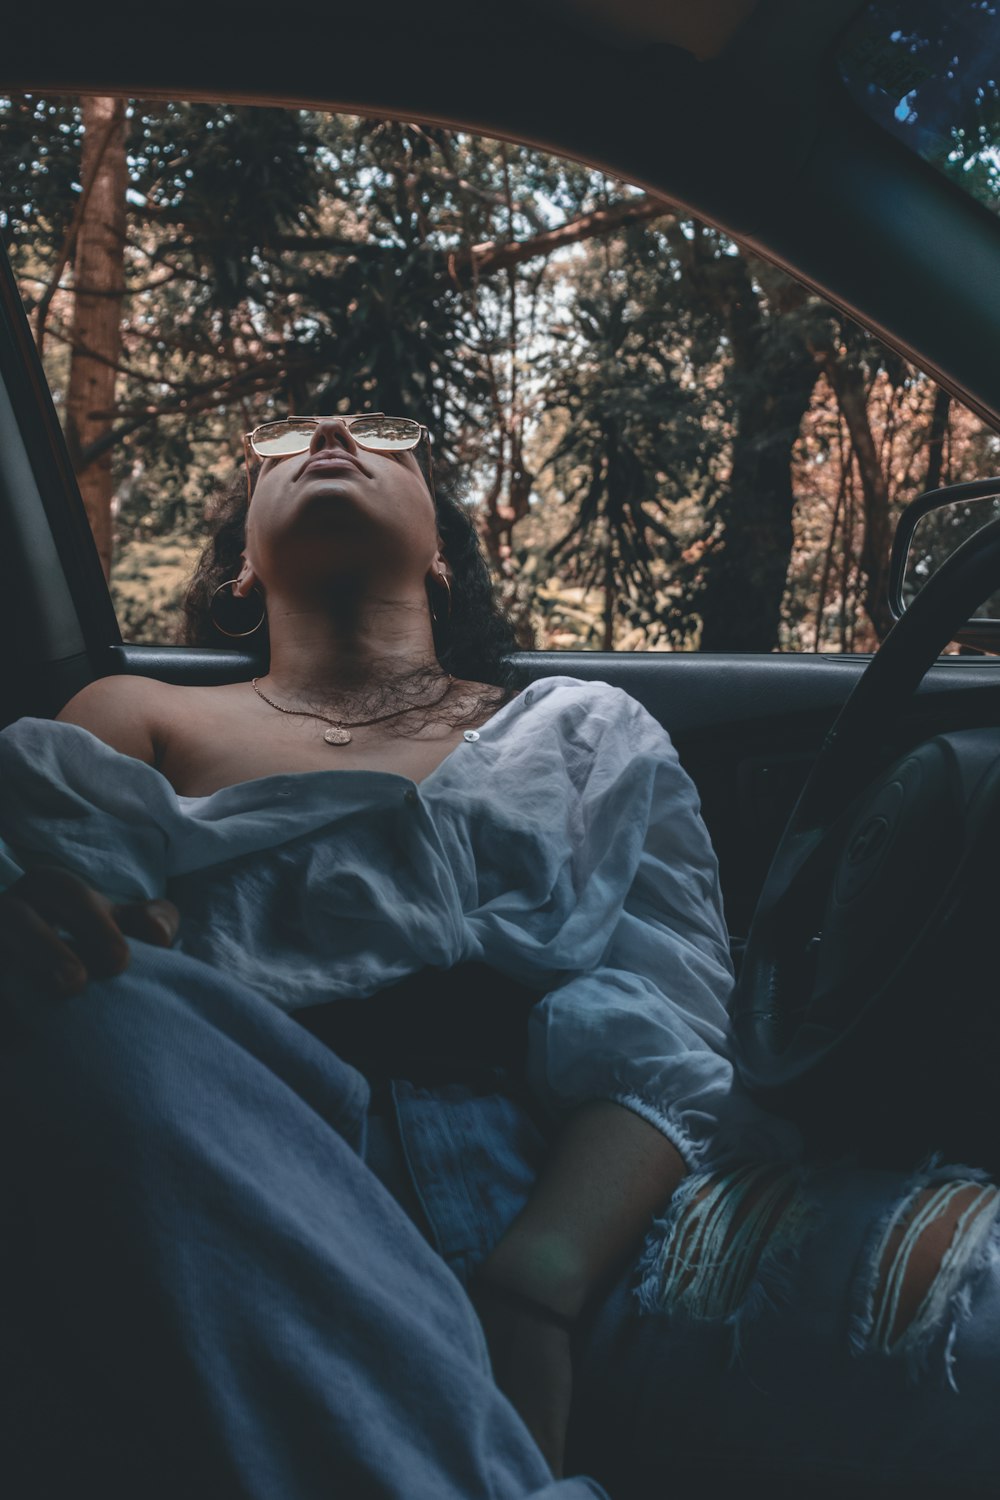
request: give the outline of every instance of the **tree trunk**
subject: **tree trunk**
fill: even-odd
[[[127,184],[124,101],[108,97],[85,98],[81,106],[84,128],[81,179],[92,186],[77,229],[74,268],[74,313],[71,338],[71,358],[66,407],[66,438],[106,577],[110,576],[112,546],[111,525],[112,480],[110,448],[87,463],[81,456],[111,428],[121,341],[121,311],[124,294],[125,199]]]
[[[614,651],[614,625],[617,594],[614,563],[611,540],[609,538],[604,559],[604,596],[602,650],[607,653]]]
[[[820,354],[820,363],[834,391],[850,437],[852,449],[857,463],[864,503],[864,525],[860,562],[865,578],[863,597],[864,608],[881,641],[894,624],[888,604],[888,579],[891,536],[888,480],[881,463],[869,420],[863,371],[859,366],[837,357],[831,349]]]
[[[730,479],[713,512],[711,531],[684,556],[697,563],[698,573],[691,591],[693,607],[702,620],[700,650],[712,652],[771,652],[778,646],[781,611],[793,543],[792,453],[817,380],[816,368],[802,314],[810,296],[804,288],[754,259],[754,275],[745,255],[716,254],[711,237],[697,226],[691,241],[671,226],[668,233],[695,296],[725,322],[733,367],[727,382],[732,401],[733,442]]]
[[[715,514],[722,527],[704,554],[702,583],[695,604],[703,622],[700,649],[709,652],[770,652],[777,648],[782,604],[792,548],[795,497],[792,482],[792,452],[816,382],[815,362],[805,347],[787,353],[781,384],[772,386],[765,380],[745,382],[737,410],[731,478]]]
[[[938,386],[935,390],[928,440],[928,456],[924,487],[925,492],[936,489],[942,485],[944,443],[948,429],[951,401],[950,393]]]

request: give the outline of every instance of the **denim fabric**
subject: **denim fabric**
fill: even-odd
[[[582,1500],[603,1493],[592,1480],[553,1481],[524,1427],[493,1385],[481,1328],[459,1283],[362,1158],[375,1142],[365,1081],[275,1008],[194,959],[134,942],[131,968],[58,1006],[29,995],[0,1052],[0,1283],[5,1289],[0,1391],[0,1474],[15,1500],[57,1500],[87,1492],[112,1500],[325,1500],[330,1494],[390,1500]],[[888,1218],[915,1185],[899,1175],[840,1168],[802,1175],[808,1209],[777,1265],[764,1259],[747,1284],[745,1305],[715,1317],[641,1310],[635,1287],[700,1183],[692,1178],[651,1231],[648,1249],[588,1311],[578,1330],[570,1469],[596,1475],[616,1500],[705,1492],[705,1481],[722,1474],[724,1494],[753,1474],[785,1483],[775,1494],[862,1495],[867,1482],[892,1484],[900,1495],[994,1495],[1000,1462],[995,1414],[1000,1390],[1000,1258],[995,1228],[949,1291],[949,1304],[919,1370],[868,1339],[873,1258]],[[446,1257],[460,1277],[498,1237],[528,1192],[546,1137],[505,1079],[492,1087],[395,1090],[404,1136]]]
[[[994,1496],[1000,1446],[992,1414],[1000,1402],[1000,1232],[995,1203],[988,1203],[963,1263],[952,1266],[946,1298],[927,1297],[914,1358],[905,1339],[888,1351],[874,1339],[873,1291],[886,1225],[922,1184],[976,1182],[981,1175],[970,1168],[933,1166],[918,1174],[863,1169],[849,1164],[814,1168],[747,1165],[728,1174],[693,1174],[656,1219],[638,1257],[586,1311],[576,1334],[575,1402],[569,1450],[572,1466],[595,1476],[616,1500],[647,1500],[667,1475],[676,1494],[743,1493],[750,1472],[777,1494],[836,1500],[847,1494],[881,1500]],[[552,1135],[513,1076],[499,1073],[495,1083],[426,1088],[395,1082],[394,1172],[386,1185],[424,1206],[439,1252],[463,1280],[488,1253],[526,1201]],[[699,1195],[729,1177],[768,1185],[776,1208],[757,1221],[737,1208],[736,1219],[760,1241],[742,1276],[730,1257],[709,1249],[679,1266],[674,1294],[665,1293],[661,1262],[671,1236]]]
[[[476,1084],[448,1084],[426,1087],[400,1080],[393,1082],[392,1092],[403,1152],[416,1193],[433,1233],[433,1243],[464,1285],[525,1205],[547,1150],[547,1130],[524,1085],[509,1073],[497,1069],[495,1081]]]
[[[196,959],[133,942],[129,969],[58,1005],[22,989],[0,1051],[0,1281],[5,1290],[0,1388],[0,1475],[11,1500],[63,1500],[83,1493],[113,1500],[320,1500],[336,1494],[355,1500],[592,1500],[604,1492],[583,1477],[556,1482],[522,1422],[493,1383],[483,1332],[465,1292],[364,1161],[369,1096],[365,1080],[269,1003]]]
[[[841,1165],[788,1171],[794,1182],[785,1225],[763,1237],[755,1271],[729,1305],[694,1311],[683,1291],[703,1267],[683,1268],[671,1294],[650,1298],[649,1272],[657,1263],[665,1237],[713,1177],[690,1178],[652,1231],[644,1254],[591,1309],[577,1344],[576,1397],[569,1447],[574,1463],[599,1479],[617,1500],[641,1500],[652,1474],[669,1472],[676,1494],[725,1495],[755,1492],[817,1500],[992,1500],[1000,1471],[1000,1441],[995,1416],[1000,1400],[1000,1236],[995,1219],[952,1281],[947,1306],[936,1308],[930,1295],[914,1321],[924,1322],[920,1359],[912,1359],[904,1337],[889,1351],[873,1339],[872,1299],[885,1227],[923,1180],[977,1180],[976,1171],[958,1166],[912,1175]],[[719,1283],[727,1258],[704,1269]],[[647,1292],[645,1310],[635,1293]]]

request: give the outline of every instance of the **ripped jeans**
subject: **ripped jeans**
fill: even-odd
[[[397,1190],[403,1145],[373,1123],[365,1081],[269,1004],[194,959],[134,942],[130,969],[59,1005],[29,1004],[21,1035],[6,1033],[0,1055],[0,1279],[5,1295],[0,1363],[0,1476],[14,1500],[56,1500],[91,1491],[109,1500],[319,1500],[331,1495],[437,1500],[597,1497],[599,1485],[581,1477],[554,1482],[525,1428],[492,1383],[482,1331],[459,1284],[523,1202],[546,1141],[513,1091],[407,1091],[407,1150],[423,1143],[426,1175],[415,1183],[430,1225],[423,1235],[405,1211],[413,1197]],[[880,1494],[996,1494],[1000,1327],[996,1190],[964,1168],[934,1169],[913,1179],[843,1167],[811,1171],[744,1166],[716,1178],[690,1177],[651,1231],[643,1252],[579,1324],[567,1472],[603,1481],[612,1500],[683,1500],[767,1491],[770,1498]]]
[[[757,1492],[800,1500],[995,1496],[1000,1486],[1000,1445],[995,1437],[1000,1402],[1000,1190],[973,1167],[931,1165],[909,1176],[843,1164],[819,1168],[747,1163],[722,1172],[689,1176],[651,1229],[640,1256],[588,1313],[577,1334],[575,1403],[568,1450],[571,1469],[596,1476],[615,1500],[712,1499]],[[547,1145],[517,1085],[509,1078],[494,1086],[392,1087],[393,1107],[370,1119],[370,1164],[463,1281],[524,1203]]]
[[[645,1495],[649,1474],[669,1471],[678,1494],[700,1493],[716,1478],[722,1492],[750,1475],[773,1496],[994,1496],[1000,1483],[1000,1224],[1000,1192],[975,1169],[933,1164],[910,1176],[841,1164],[816,1169],[750,1165],[687,1179],[648,1238],[639,1262],[594,1312],[580,1352],[574,1455],[618,1497]]]

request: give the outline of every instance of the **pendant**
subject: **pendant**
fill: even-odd
[[[352,738],[350,733],[347,729],[337,726],[332,726],[325,731],[323,737],[326,743],[333,745],[344,745],[350,743]]]

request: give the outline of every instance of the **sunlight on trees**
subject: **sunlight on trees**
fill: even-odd
[[[185,583],[200,544],[206,500],[242,460],[241,433],[276,414],[374,408],[417,416],[433,431],[437,468],[475,506],[483,542],[524,647],[647,650],[869,650],[886,628],[885,565],[894,514],[923,487],[992,471],[997,439],[929,381],[802,287],[709,228],[627,184],[540,152],[417,124],[248,107],[12,97],[0,116],[0,219],[66,433],[127,640],[173,640]]]

